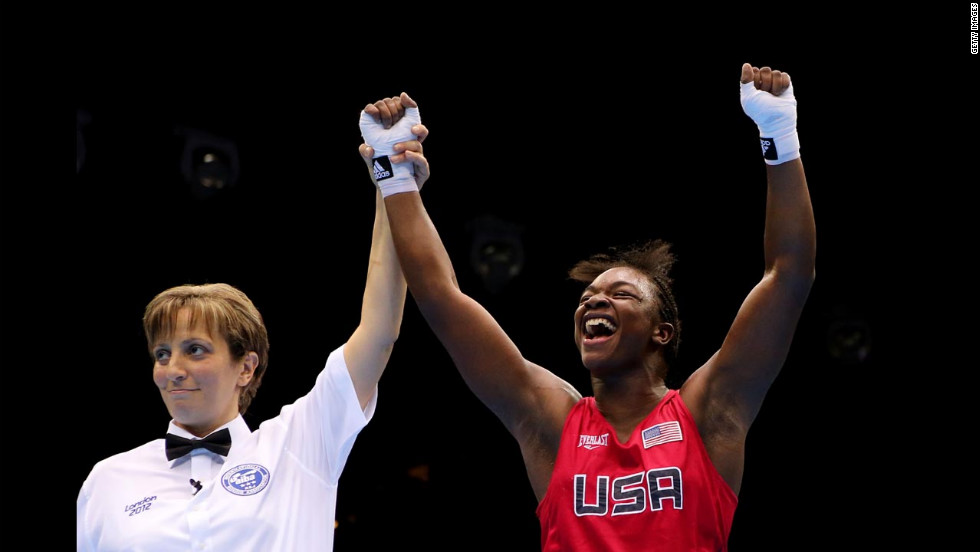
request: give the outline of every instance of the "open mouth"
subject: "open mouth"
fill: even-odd
[[[584,329],[583,333],[586,340],[598,339],[611,336],[617,330],[617,326],[609,319],[601,317],[595,317],[586,320],[584,324]]]

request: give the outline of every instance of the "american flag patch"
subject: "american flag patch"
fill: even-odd
[[[682,434],[679,422],[675,421],[671,421],[655,425],[645,429],[642,432],[644,448],[648,448],[665,443],[682,440]]]

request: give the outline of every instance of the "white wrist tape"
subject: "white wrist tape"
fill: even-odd
[[[364,142],[374,149],[373,168],[375,181],[381,191],[383,197],[398,193],[415,191],[419,190],[414,177],[414,164],[410,161],[393,164],[388,157],[396,153],[393,148],[396,143],[416,140],[415,136],[410,129],[421,122],[418,108],[406,108],[403,117],[388,130],[379,122],[362,110],[359,124]]]
[[[770,165],[780,164],[800,157],[800,143],[796,127],[797,117],[796,107],[797,103],[793,91],[792,82],[782,94],[775,96],[769,92],[756,89],[753,82],[740,84],[740,99],[744,112],[758,125],[763,156],[766,163]]]

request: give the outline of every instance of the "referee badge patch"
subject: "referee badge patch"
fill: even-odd
[[[270,472],[263,466],[256,464],[242,464],[230,469],[223,474],[221,478],[221,483],[225,490],[233,494],[241,496],[247,496],[256,494],[268,486],[270,479]]]

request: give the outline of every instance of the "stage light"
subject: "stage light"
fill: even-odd
[[[486,288],[492,293],[498,293],[508,283],[522,271],[524,260],[524,251],[521,236],[522,228],[518,225],[489,216],[473,219],[467,226],[473,235],[471,246],[471,266],[481,278]]]
[[[203,130],[189,127],[178,127],[175,133],[184,138],[184,146],[180,163],[181,173],[185,181],[190,187],[192,194],[199,199],[207,199],[234,187],[237,183],[239,172],[239,160],[237,146],[233,140],[215,135]]]
[[[868,360],[871,354],[871,333],[869,324],[862,318],[854,316],[841,316],[831,322],[828,327],[827,338],[827,346],[830,357],[840,363],[847,365],[854,365],[861,364]]]

